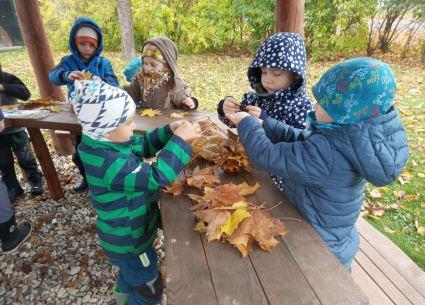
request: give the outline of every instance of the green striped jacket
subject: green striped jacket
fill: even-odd
[[[170,126],[167,125],[150,132],[146,132],[145,136],[133,135],[131,141],[123,143],[115,143],[96,140],[84,135],[78,150],[84,166],[89,187],[89,197],[98,216],[96,224],[101,246],[104,250],[107,257],[113,259],[124,259],[143,253],[153,243],[160,220],[159,210],[157,202],[159,195],[158,190],[167,186],[175,179],[188,163],[192,152],[190,146],[179,137],[172,134]],[[150,164],[141,159],[154,156],[158,151],[157,162]]]

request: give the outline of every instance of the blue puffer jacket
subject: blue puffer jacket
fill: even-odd
[[[112,68],[111,63],[107,59],[100,56],[103,50],[104,44],[102,31],[97,22],[92,19],[85,17],[78,17],[74,23],[71,29],[69,37],[69,48],[72,54],[63,57],[58,65],[54,69],[49,72],[49,78],[52,83],[57,86],[63,85],[67,85],[69,97],[74,89],[74,84],[67,79],[69,73],[76,70],[81,71],[89,71],[95,76],[99,77],[105,82],[113,86],[119,86],[119,82]],[[92,58],[85,64],[80,56],[79,57],[78,51],[74,42],[74,37],[78,29],[83,26],[91,26],[98,34],[99,39],[98,44],[98,49]]]
[[[237,125],[238,133],[251,161],[255,166],[285,179],[283,192],[289,200],[329,246],[342,264],[346,264],[352,260],[359,247],[359,238],[355,225],[364,197],[364,187],[366,180],[376,186],[382,186],[393,182],[401,173],[409,157],[408,143],[402,123],[393,107],[385,114],[336,129],[315,131],[310,132],[297,129],[270,118],[265,120],[262,127],[254,117],[247,117]]]

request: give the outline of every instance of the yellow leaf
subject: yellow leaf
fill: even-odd
[[[418,173],[417,176],[421,178],[425,178],[425,174],[422,173]]]
[[[418,234],[425,237],[425,227],[421,226],[422,227],[418,227],[417,232]]]
[[[159,115],[162,113],[159,110],[155,109],[144,109],[140,114],[141,116],[154,117]]]
[[[205,225],[204,221],[200,220],[196,225],[194,229],[196,231],[200,233],[206,233],[207,231],[207,227]]]
[[[245,196],[253,194],[260,186],[261,185],[257,182],[255,185],[251,186],[245,182],[240,185],[244,188],[239,192],[240,195]]]
[[[239,226],[240,222],[246,218],[251,216],[251,214],[244,208],[237,208],[231,215],[228,219],[226,224],[225,225],[221,227],[221,233],[225,233],[229,236],[233,234],[234,230]]]
[[[188,113],[183,112],[179,113],[174,112],[170,114],[170,117],[173,118],[177,119],[181,119]]]
[[[375,220],[379,221],[380,219],[381,218],[372,214],[368,214],[367,216]]]

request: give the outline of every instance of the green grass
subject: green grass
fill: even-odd
[[[425,98],[425,68],[413,59],[398,62],[392,58],[388,59],[397,79],[398,95],[396,102],[408,134],[411,156],[404,173],[404,177],[407,182],[403,185],[398,181],[386,187],[377,189],[382,194],[382,198],[372,198],[369,192],[378,188],[367,184],[366,201],[389,206],[398,203],[398,207],[389,210],[377,220],[366,217],[376,228],[392,240],[425,271],[425,236],[418,234],[418,228],[425,227],[425,151],[425,118],[424,114]],[[179,59],[179,64],[182,76],[187,80],[192,89],[195,96],[199,98],[203,110],[215,110],[216,102],[227,95],[232,95],[240,99],[243,93],[250,89],[247,81],[246,70],[251,60],[250,56],[242,56],[234,57],[227,55],[208,54],[194,55],[183,54]],[[28,86],[33,93],[34,97],[38,96],[35,78],[25,49],[11,52],[0,53],[0,62],[4,70],[17,74]],[[317,80],[324,69],[331,66],[334,62],[309,62],[308,71],[308,88]],[[106,57],[111,60],[114,68],[123,85],[125,81],[121,72],[125,65],[117,53],[106,53]],[[53,54],[57,63],[63,53]],[[399,191],[406,192],[401,198],[393,193]]]

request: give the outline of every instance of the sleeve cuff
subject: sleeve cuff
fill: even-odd
[[[266,112],[265,110],[262,110],[259,118],[263,120],[266,120],[269,116]]]

